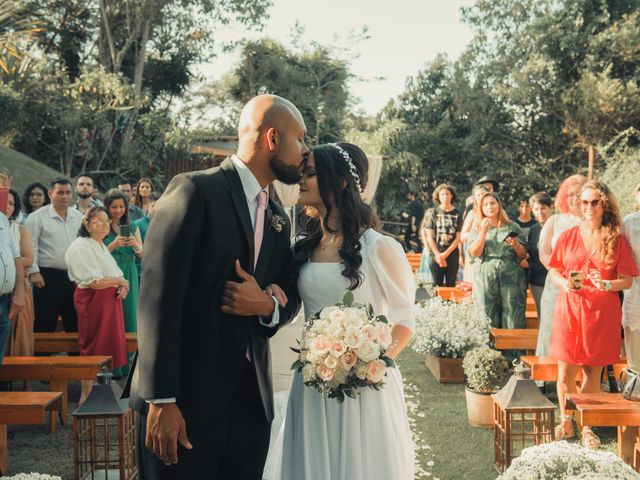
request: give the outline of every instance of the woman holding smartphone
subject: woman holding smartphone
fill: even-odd
[[[625,237],[620,233],[621,221],[618,203],[609,188],[600,181],[592,180],[584,184],[580,192],[580,202],[583,219],[580,224],[562,233],[558,239],[549,262],[550,269],[548,275],[560,291],[556,302],[551,341],[551,355],[558,360],[557,391],[562,419],[555,432],[557,441],[574,436],[571,415],[566,413],[565,400],[567,393],[576,392],[575,378],[579,368],[583,372],[581,393],[599,393],[601,372],[604,365],[617,363],[620,353],[621,307],[618,292],[630,288],[633,277],[639,275],[630,247]],[[583,426],[581,436],[583,446],[597,448],[601,443],[589,426]]]
[[[104,239],[104,243],[115,259],[118,266],[122,271],[125,279],[129,282],[129,293],[122,303],[123,307],[125,332],[137,332],[137,320],[136,311],[137,307],[139,283],[136,257],[142,258],[143,250],[139,229],[134,225],[130,225],[128,214],[129,210],[128,199],[123,193],[116,189],[112,189],[105,195],[104,204],[111,216],[112,222],[110,232]],[[125,376],[128,372],[128,365],[121,369],[114,369],[114,377]]]
[[[475,225],[470,234],[468,252],[474,258],[473,302],[489,317],[494,328],[525,328],[526,284],[524,271],[520,266],[520,261],[526,257],[526,240],[517,224],[510,221],[497,195],[491,192],[486,192],[480,197],[475,214]],[[507,357],[515,357],[515,352],[505,353]]]

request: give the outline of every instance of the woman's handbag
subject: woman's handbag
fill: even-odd
[[[640,373],[634,371],[628,368],[623,371],[626,377],[622,394],[622,398],[633,401],[640,401]]]

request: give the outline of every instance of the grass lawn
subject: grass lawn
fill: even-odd
[[[464,480],[494,480],[498,476],[493,464],[494,457],[492,429],[475,428],[468,424],[464,391],[464,386],[460,384],[439,384],[424,364],[424,356],[416,353],[411,348],[407,348],[400,357],[398,362],[405,382],[406,400],[414,433],[418,437],[415,439],[417,460],[420,464],[415,479]],[[593,430],[600,436],[604,449],[616,452],[616,428],[597,428]],[[557,404],[552,386],[549,396]],[[557,409],[556,418],[560,415]]]

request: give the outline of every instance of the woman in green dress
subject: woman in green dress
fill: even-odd
[[[136,314],[139,284],[138,271],[136,264],[136,258],[141,258],[143,252],[139,229],[134,224],[130,224],[128,215],[129,209],[127,197],[118,190],[114,189],[108,192],[104,200],[104,205],[108,209],[112,219],[111,229],[104,242],[114,258],[118,266],[122,271],[125,278],[129,283],[129,293],[122,303],[124,318],[124,324],[125,332],[137,332],[137,319]],[[119,377],[128,374],[129,366],[113,370],[114,377]],[[130,362],[132,357],[131,352],[128,356]]]
[[[475,304],[489,317],[494,328],[525,328],[526,288],[525,273],[520,264],[521,260],[527,256],[526,241],[517,223],[510,221],[503,209],[497,194],[486,192],[480,199],[476,213],[476,225],[469,237],[469,254],[474,257],[473,299]]]

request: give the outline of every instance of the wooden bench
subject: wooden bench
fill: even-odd
[[[75,352],[79,352],[78,335],[76,332],[54,332],[50,333],[36,332],[34,335],[34,345],[36,353],[52,353]],[[137,334],[134,332],[127,332],[125,335],[127,352],[135,352],[137,349]]]
[[[578,394],[568,394],[566,400],[566,409],[578,411],[581,425],[593,427],[618,427],[618,456],[638,470],[637,460],[634,466],[636,443],[640,442],[638,438],[640,423],[640,403],[623,399],[620,394],[608,393],[587,394],[582,393]]]
[[[24,425],[42,424],[46,418],[47,412],[49,412],[51,426],[55,431],[56,419],[56,412],[61,412],[63,396],[61,392],[0,392],[0,471],[2,475],[8,475],[8,451],[7,424]]]
[[[531,369],[531,379],[541,381],[557,381],[557,361],[555,358],[546,356],[525,356],[520,357],[521,361]],[[616,378],[619,378],[620,374],[627,366],[626,357],[621,357],[617,363],[613,365],[614,374]],[[581,370],[578,371],[577,379],[581,378]]]
[[[438,296],[444,299],[457,303],[465,299],[472,301],[472,293],[470,290],[466,290],[456,287],[436,287],[435,289]]]
[[[495,349],[500,350],[522,350],[535,351],[537,342],[538,333],[538,329],[504,329],[492,328],[490,331],[490,339],[495,345]]]
[[[68,412],[68,381],[73,380],[94,380],[104,365],[111,369],[112,356],[49,356],[45,357],[25,356],[6,356],[0,368],[0,381],[49,381],[50,392],[62,392],[62,405],[60,418],[62,423],[66,423]]]
[[[418,271],[421,263],[421,258],[422,254],[416,253],[406,253],[406,256],[409,263],[413,272],[414,272]]]

